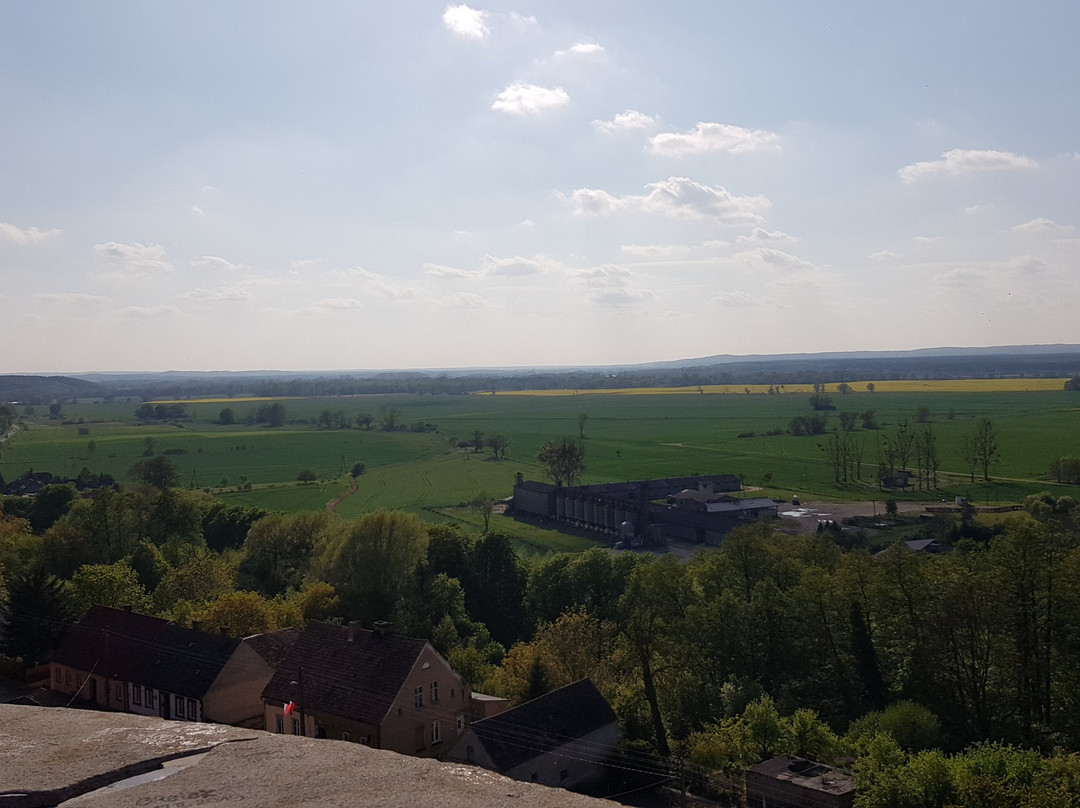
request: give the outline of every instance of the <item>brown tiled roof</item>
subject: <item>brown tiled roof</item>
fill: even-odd
[[[94,605],[80,621],[65,637],[53,659],[56,663],[124,682],[135,681],[134,673],[146,651],[155,646],[169,621],[160,618],[129,611]]]
[[[296,628],[289,627],[275,631],[252,635],[244,638],[242,642],[252,648],[272,669],[276,669],[285,659],[295,643],[301,632]]]
[[[499,714],[473,723],[470,727],[491,757],[497,771],[504,773],[531,759],[577,741],[589,734],[617,720],[612,708],[589,679],[582,679]],[[600,761],[608,751],[593,744],[581,744],[575,754],[583,758]]]
[[[203,698],[239,644],[238,640],[179,626],[164,619],[129,611],[94,605],[65,638],[53,660],[58,663],[125,682],[130,682],[194,698]]]
[[[426,644],[425,640],[312,622],[301,633],[262,694],[264,701],[282,703],[294,701],[298,707],[350,719],[377,726],[381,724],[395,698]],[[299,691],[300,671],[302,666],[303,695]]]
[[[169,622],[151,647],[146,649],[134,673],[133,681],[164,691],[198,699],[203,698],[239,645],[239,640],[225,636],[182,627]]]

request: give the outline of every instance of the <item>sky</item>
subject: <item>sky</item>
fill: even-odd
[[[844,0],[664,3],[629,0],[516,0],[508,3],[382,2],[17,2],[0,3],[0,373],[187,370],[303,370],[615,365],[705,356],[1080,342],[1080,4],[1068,0],[871,3]]]

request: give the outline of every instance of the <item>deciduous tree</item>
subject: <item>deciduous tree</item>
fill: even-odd
[[[585,470],[584,459],[584,447],[581,442],[567,437],[554,441],[550,441],[543,446],[538,456],[538,460],[546,474],[556,486],[573,486]]]

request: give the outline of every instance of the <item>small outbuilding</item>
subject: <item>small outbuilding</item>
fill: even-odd
[[[745,773],[746,801],[751,808],[851,808],[854,802],[855,787],[852,775],[817,762],[791,755],[780,755],[749,768]]]

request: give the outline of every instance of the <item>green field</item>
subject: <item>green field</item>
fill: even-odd
[[[83,467],[127,480],[129,468],[148,450],[166,454],[179,470],[179,485],[210,489],[231,501],[276,510],[320,509],[348,489],[348,471],[357,460],[367,465],[355,495],[343,501],[337,512],[348,518],[379,507],[407,509],[429,519],[439,518],[430,509],[457,506],[482,490],[497,498],[510,495],[515,473],[542,478],[535,457],[546,440],[577,435],[579,414],[586,413],[586,483],[708,473],[732,473],[776,496],[802,494],[821,499],[879,499],[883,496],[873,483],[879,437],[890,433],[903,418],[914,423],[916,410],[928,406],[941,460],[943,488],[931,496],[942,499],[961,494],[980,502],[1006,502],[1046,488],[1079,496],[1080,489],[1054,485],[1047,477],[1050,461],[1062,455],[1080,455],[1080,394],[1053,392],[935,392],[832,395],[837,410],[829,414],[829,429],[839,428],[838,412],[874,409],[880,429],[855,431],[864,442],[864,481],[837,485],[820,446],[825,436],[764,435],[771,430],[785,429],[795,415],[812,415],[805,394],[490,396],[368,396],[285,400],[287,424],[275,427],[215,424],[223,403],[187,403],[193,422],[141,426],[133,416],[138,402],[64,404],[61,420],[39,414],[23,417],[23,427],[0,448],[0,474],[9,481],[30,468],[75,477]],[[991,419],[998,437],[1000,460],[992,469],[993,484],[970,483],[960,456],[960,442],[981,416]],[[435,423],[437,432],[315,428],[321,410],[377,414],[386,406],[398,410],[401,424]],[[456,439],[471,437],[474,431],[506,434],[512,441],[505,460],[495,460],[488,448],[478,454],[455,447]],[[301,470],[313,470],[319,482],[300,486],[294,481]],[[239,401],[230,404],[240,419],[254,404]],[[243,477],[252,484],[250,491],[236,491]],[[909,493],[896,498],[927,498],[927,493]]]

